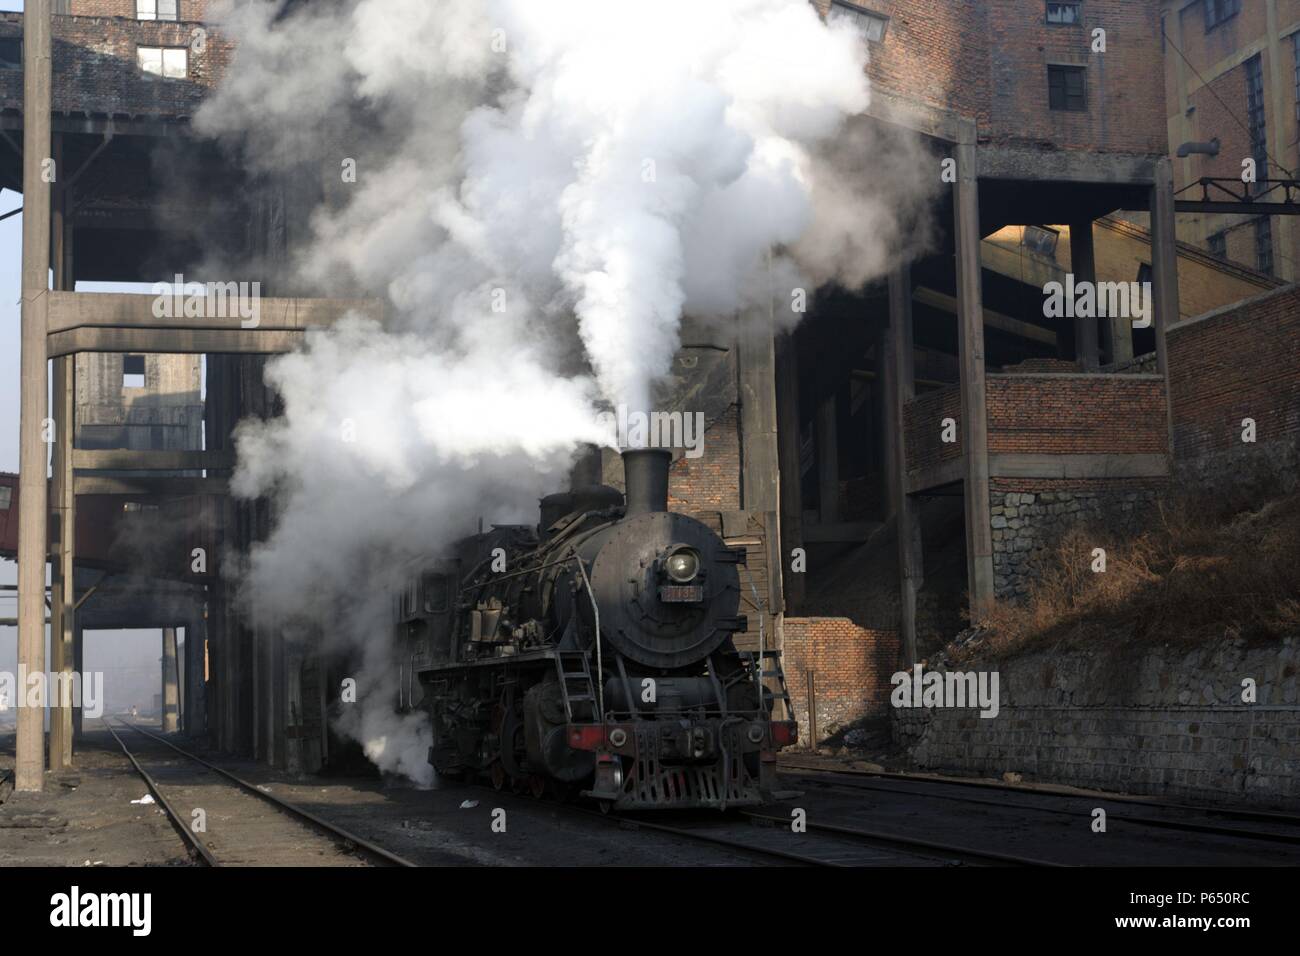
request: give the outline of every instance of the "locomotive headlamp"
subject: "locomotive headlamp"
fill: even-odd
[[[700,568],[700,558],[697,552],[689,548],[680,548],[669,555],[664,564],[665,572],[670,579],[677,583],[686,583],[691,581],[698,575]]]

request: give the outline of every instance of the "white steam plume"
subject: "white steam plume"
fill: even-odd
[[[277,526],[253,554],[245,591],[260,613],[311,624],[331,640],[363,648],[366,705],[346,723],[382,767],[419,777],[410,754],[423,754],[419,721],[392,715],[387,600],[373,600],[411,557],[439,552],[475,515],[532,521],[535,496],[559,485],[578,443],[607,439],[594,425],[599,402],[648,410],[677,350],[682,314],[727,319],[835,279],[856,286],[881,274],[914,244],[909,225],[931,189],[911,144],[847,137],[847,122],[868,105],[864,41],[849,25],[826,26],[802,0],[667,0],[645,5],[591,0],[344,0],[281,11],[281,3],[255,0],[230,6],[217,19],[238,44],[227,80],[197,115],[199,130],[239,145],[250,167],[274,179],[321,182],[325,196],[281,283],[316,294],[384,295],[393,317],[384,329],[357,320],[312,336],[303,351],[271,362],[267,378],[284,399],[283,417],[241,427],[237,492],[276,497]],[[343,161],[355,161],[356,182],[339,182]]]

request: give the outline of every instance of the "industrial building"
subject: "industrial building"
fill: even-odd
[[[886,715],[890,674],[930,655],[997,602],[1019,600],[1032,576],[1032,556],[1081,515],[1136,522],[1184,467],[1233,469],[1243,453],[1232,437],[1245,408],[1257,419],[1274,466],[1295,459],[1297,373],[1263,375],[1261,366],[1297,349],[1292,168],[1295,164],[1300,0],[1127,0],[1027,3],[1018,0],[814,0],[821,15],[859,23],[869,44],[872,105],[860,122],[906,132],[934,160],[936,240],[923,255],[862,290],[824,289],[794,332],[739,338],[687,322],[667,405],[706,413],[706,456],[674,461],[669,500],[747,552],[747,641],[782,648],[794,712],[805,740]],[[277,269],[328,188],[318,175],[253,175],[189,131],[197,104],[226,76],[232,51],[197,0],[52,0],[0,19],[0,185],[24,194],[24,415],[22,474],[0,485],[0,548],[20,557],[19,655],[33,670],[43,666],[42,539],[50,538],[52,670],[75,670],[85,628],[163,627],[174,660],[177,627],[185,633],[175,705],[185,733],[281,768],[314,772],[330,761],[334,662],[239,609],[233,587],[239,564],[276,521],[270,503],[232,498],[233,431],[242,418],[275,416],[278,399],[261,378],[265,361],[354,309],[382,319],[383,303],[312,298],[311,290],[279,288]],[[150,295],[77,292],[77,282],[155,282],[194,274],[214,248],[261,267],[261,324],[248,328],[235,313],[158,319]],[[1146,311],[1056,317],[1044,311],[1045,288],[1069,282],[1150,285]],[[17,787],[39,790],[47,762],[38,715],[18,727]],[[55,708],[47,765],[76,764],[73,708]],[[610,452],[580,462],[574,480],[623,485],[619,458]],[[1220,196],[1201,177],[1239,178],[1242,158],[1258,159],[1260,187]],[[39,423],[48,416],[58,424],[48,488]],[[52,358],[54,409],[44,412],[45,357]],[[1222,359],[1227,340],[1245,353],[1239,365]],[[47,154],[60,172],[52,181],[41,176]],[[131,535],[131,526],[174,531]]]

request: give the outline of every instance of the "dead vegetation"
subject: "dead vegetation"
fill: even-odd
[[[1071,531],[1037,561],[1037,581],[1023,605],[999,605],[987,620],[980,651],[1000,657],[1053,647],[1133,645],[1139,647],[1155,643],[1199,643],[1232,635],[1260,645],[1300,631],[1300,493],[1276,498],[1253,510],[1230,512],[1222,504],[1185,494],[1162,502],[1146,532],[1124,537],[1109,529],[1080,527]],[[1106,549],[1105,572],[1093,572],[1095,547]]]

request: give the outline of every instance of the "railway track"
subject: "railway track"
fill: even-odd
[[[854,791],[867,791],[1015,810],[1038,814],[1077,818],[1093,806],[1115,804],[1146,808],[1153,811],[1222,818],[1247,823],[1268,822],[1278,829],[1263,830],[1190,819],[1173,819],[1134,812],[1108,810],[1108,820],[1145,827],[1215,835],[1267,843],[1300,846],[1300,818],[1280,813],[1157,802],[1123,795],[1090,794],[1021,787],[989,781],[970,781],[894,772],[811,770],[798,769],[794,773],[782,772],[786,777]],[[1089,804],[1081,809],[1049,806],[1022,801],[1011,802],[968,795],[961,790],[988,790],[1014,793],[1029,799],[1044,797],[1057,801],[1070,800]],[[921,788],[934,785],[954,791],[945,793]],[[880,782],[867,782],[863,777]]]
[[[156,745],[151,753],[133,752],[110,722],[104,724],[146,785],[156,802],[199,861],[208,866],[268,863],[298,865],[358,865],[361,858],[373,865],[413,867],[414,863],[265,790],[147,730],[123,721],[120,725],[182,757],[185,763],[159,759]],[[237,819],[241,822],[218,832],[195,831],[192,825],[194,811],[202,808],[205,821],[216,818]]]
[[[802,832],[793,831],[790,819],[745,809],[717,819],[695,819],[679,824],[604,813],[577,805],[555,801],[551,805],[561,811],[629,831],[646,830],[727,849],[777,865],[848,867],[893,865],[932,866],[978,865],[983,866],[1062,866],[1054,862],[866,829],[836,825],[806,818]],[[526,800],[521,794],[499,790],[485,784],[475,788],[489,790],[497,797]]]

